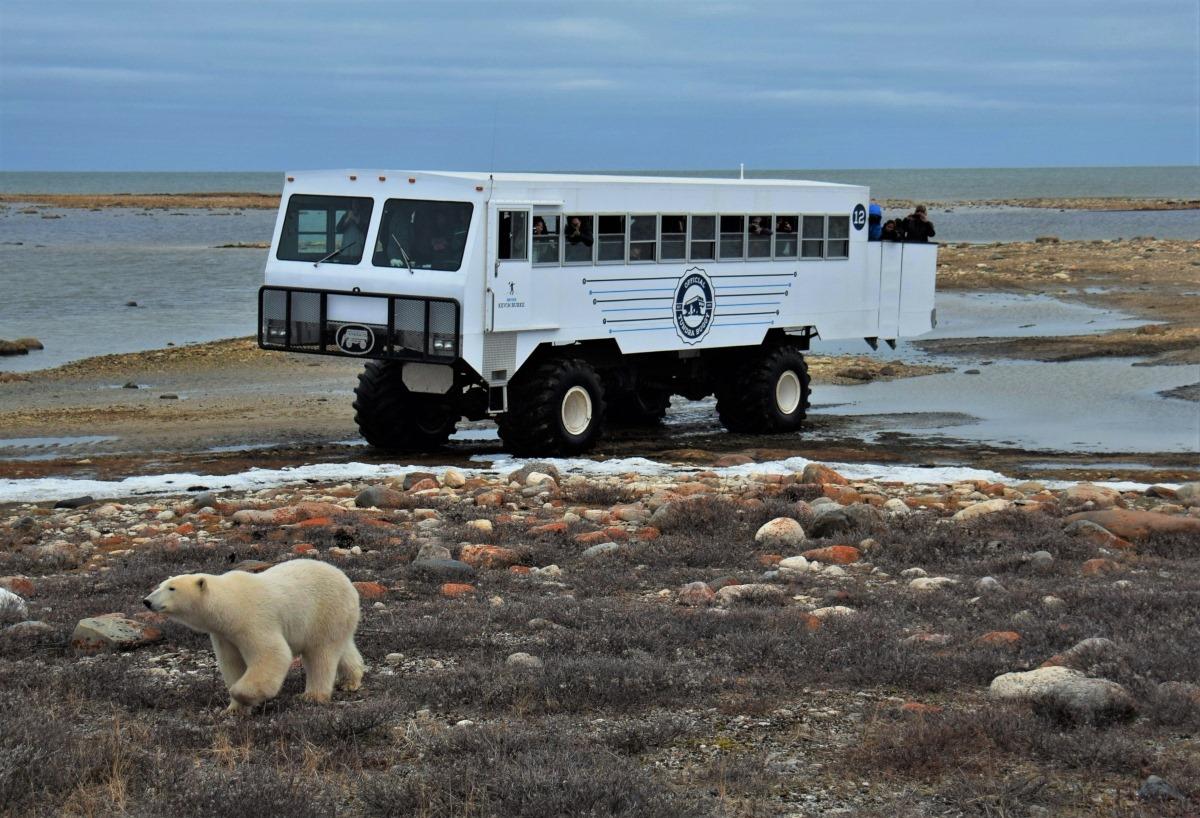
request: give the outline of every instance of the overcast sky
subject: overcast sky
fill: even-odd
[[[0,8],[0,168],[7,170],[262,170],[347,166],[495,170],[614,169],[811,168],[1193,164],[1200,163],[1200,0],[1007,0],[1003,2],[651,2],[352,2],[348,0],[126,1],[5,0]]]

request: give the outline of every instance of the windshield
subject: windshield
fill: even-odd
[[[374,266],[447,271],[457,271],[461,265],[472,211],[471,203],[390,199],[384,205],[379,233],[375,244],[373,262]]]
[[[362,259],[366,234],[373,208],[373,200],[366,197],[343,197],[294,194],[289,199],[276,257],[281,260],[309,261],[322,263],[357,264]]]

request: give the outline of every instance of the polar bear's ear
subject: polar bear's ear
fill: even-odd
[[[200,591],[204,591],[206,586],[206,579],[203,577],[199,577],[197,581],[197,586]]]

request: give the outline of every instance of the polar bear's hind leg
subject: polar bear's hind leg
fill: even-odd
[[[343,650],[337,666],[337,680],[339,688],[350,691],[355,691],[360,688],[364,669],[363,661],[352,639]]]

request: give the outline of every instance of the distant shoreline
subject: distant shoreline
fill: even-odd
[[[0,194],[0,205],[22,205],[91,210],[115,208],[160,209],[244,209],[273,210],[279,208],[280,196],[276,194],[233,192],[213,192],[146,194],[74,194],[25,192]],[[901,198],[879,200],[884,206],[896,209],[909,208],[922,201],[939,208],[970,207],[1016,207],[1092,211],[1145,211],[1200,210],[1200,199],[1152,197],[1047,197],[1031,198],[945,200]]]

